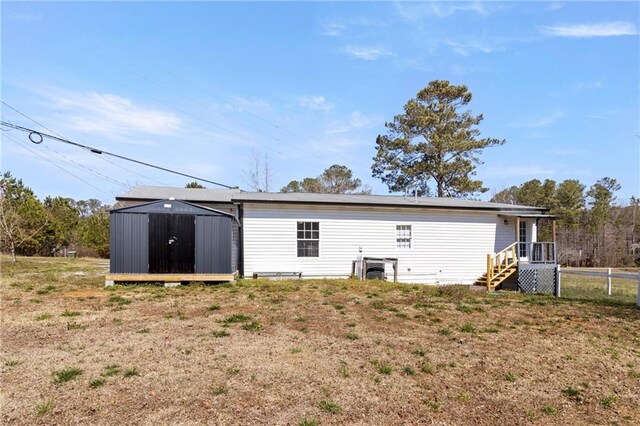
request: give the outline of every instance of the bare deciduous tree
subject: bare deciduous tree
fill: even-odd
[[[2,238],[2,245],[7,247],[11,251],[12,260],[16,262],[16,249],[20,247],[24,250],[38,246],[37,238],[48,223],[48,213],[29,188],[24,186],[21,179],[16,179],[7,171],[0,181],[0,226]]]
[[[267,154],[262,155],[260,151],[254,148],[251,153],[251,167],[245,173],[245,181],[251,190],[261,192],[269,192],[272,176],[272,172],[269,163],[269,159]]]

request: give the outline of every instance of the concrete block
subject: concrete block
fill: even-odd
[[[164,285],[164,287],[177,287],[181,285],[181,282],[165,282]]]
[[[115,284],[114,280],[105,280],[105,287],[110,287],[115,285]]]

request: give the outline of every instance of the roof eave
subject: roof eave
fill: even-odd
[[[272,204],[286,204],[309,205],[351,206],[385,207],[392,208],[421,208],[445,210],[473,210],[503,212],[518,212],[524,209],[532,212],[539,211],[548,211],[548,209],[535,207],[521,206],[515,206],[512,208],[499,207],[459,206],[431,205],[416,204],[375,203],[375,204],[363,202],[359,203],[355,202],[340,202],[340,203],[320,201],[296,200],[258,200],[252,199],[232,198],[231,201],[237,204],[241,203]]]

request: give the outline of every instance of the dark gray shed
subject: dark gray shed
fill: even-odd
[[[179,200],[168,199],[112,210],[110,216],[110,241],[111,247],[110,270],[111,274],[231,274],[237,270],[237,261],[233,247],[236,243],[233,230],[238,226],[236,218],[231,214]]]

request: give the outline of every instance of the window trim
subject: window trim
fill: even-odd
[[[396,233],[395,237],[396,243],[396,250],[413,250],[413,231],[412,224],[396,224]],[[405,234],[404,236],[400,234],[400,231],[404,229],[406,231],[408,227],[408,238]],[[401,240],[404,242],[408,242],[408,247],[402,247],[398,244],[400,244]]]
[[[296,220],[296,258],[320,258],[320,221],[312,220]],[[300,242],[315,242],[317,245],[317,255],[300,255]],[[309,248],[304,248],[301,250],[308,252]],[[306,233],[309,233],[311,237],[307,237]],[[313,238],[315,233],[318,238]],[[314,229],[314,225],[316,225],[318,229]],[[306,224],[310,225],[308,230]],[[300,233],[302,233],[302,238],[300,237]],[[302,225],[302,229],[300,229],[300,225]]]

